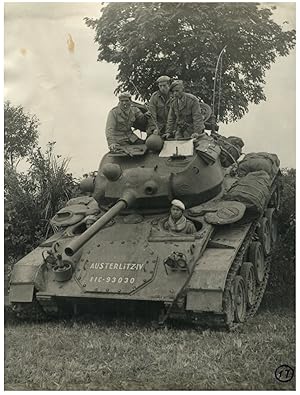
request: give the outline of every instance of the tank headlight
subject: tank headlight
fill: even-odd
[[[108,163],[104,165],[102,171],[106,178],[111,181],[114,181],[118,180],[122,173],[121,167],[118,164]]]
[[[164,264],[170,268],[172,270],[186,271],[188,270],[187,259],[185,255],[185,254],[178,252],[173,252],[164,260]]]

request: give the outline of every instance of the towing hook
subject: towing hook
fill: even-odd
[[[54,254],[51,250],[47,250],[42,252],[42,256],[45,263],[50,265],[51,267],[56,264],[56,258]],[[49,255],[45,256],[45,254],[46,253]]]

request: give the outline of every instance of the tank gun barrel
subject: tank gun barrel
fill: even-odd
[[[102,228],[122,210],[128,206],[126,200],[121,199],[102,216],[90,227],[81,235],[77,238],[69,243],[64,249],[66,256],[72,256],[89,240]]]

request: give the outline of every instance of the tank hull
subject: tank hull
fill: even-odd
[[[165,267],[164,260],[174,251],[183,253],[191,258],[190,266],[196,265],[186,290],[186,304],[185,309],[201,312],[207,312],[222,313],[222,297],[228,272],[237,253],[251,226],[251,223],[225,227],[221,232],[208,225],[204,231],[205,237],[197,239],[188,236],[166,240],[162,237],[157,237],[152,241],[142,236],[150,229],[147,223],[137,228],[132,226],[119,224],[101,232],[85,246],[85,250],[78,263],[72,280],[62,284],[55,281],[54,273],[48,270],[46,288],[36,293],[37,300],[42,300],[46,297],[56,297],[74,299],[79,298],[83,300],[88,299],[147,301],[172,303],[189,277],[189,271],[174,271]],[[130,235],[140,233],[140,240],[130,240]],[[116,241],[116,234],[128,236]],[[113,231],[115,240],[110,242]],[[193,245],[193,255],[189,253]],[[214,244],[217,239],[219,244]],[[218,240],[223,240],[222,245]]]
[[[115,217],[115,223],[104,228],[85,245],[70,281],[62,282],[55,281],[55,274],[41,259],[41,253],[48,247],[40,247],[32,253],[31,259],[16,265],[20,271],[19,282],[16,273],[12,279],[10,302],[19,306],[36,300],[46,314],[51,316],[68,312],[72,313],[92,311],[98,314],[114,312],[141,314],[147,310],[161,323],[170,318],[181,319],[203,325],[231,328],[233,323],[228,323],[225,298],[228,277],[231,271],[238,272],[243,261],[249,244],[254,236],[258,218],[254,221],[244,221],[219,227],[206,224],[197,232],[197,236],[166,237],[152,232],[154,224],[159,220],[159,216],[152,216],[137,224],[124,224],[124,217]],[[171,270],[163,263],[173,251],[184,253],[187,258],[189,270]],[[24,267],[29,273],[25,285],[30,288],[24,298]],[[268,274],[268,265],[265,269],[265,279],[261,286],[264,290]],[[243,260],[239,257],[243,249]],[[68,245],[68,239],[61,245]],[[21,286],[19,293],[15,290]],[[29,262],[35,262],[34,267]]]

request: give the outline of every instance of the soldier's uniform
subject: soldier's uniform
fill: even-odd
[[[189,93],[184,92],[182,97],[173,99],[171,104],[170,109],[168,116],[166,132],[172,134],[175,130],[175,138],[190,137],[194,133],[201,134],[205,128],[200,106],[199,101],[195,96]]]
[[[197,231],[195,225],[183,215],[184,209],[185,211],[185,206],[182,201],[181,201],[177,199],[173,199],[171,203],[173,207],[174,206],[178,208],[182,211],[182,214],[180,218],[175,221],[172,217],[171,213],[170,215],[163,223],[163,228],[168,231],[171,231],[177,233],[193,234]]]
[[[159,130],[159,134],[165,133],[169,110],[170,108],[171,96],[169,91],[167,95],[161,94],[163,93],[159,90],[154,92],[151,97],[149,103],[149,111],[151,112],[153,119],[154,119]],[[161,82],[169,82],[170,78],[166,76],[163,76],[158,78],[156,82],[159,84]]]
[[[196,233],[196,229],[194,224],[189,220],[185,218],[183,219],[185,220],[182,228],[181,228],[178,230],[171,227],[173,226],[169,223],[172,221],[169,217],[164,223],[163,225],[164,229],[168,231],[172,231],[176,233],[188,234],[192,234]]]
[[[123,111],[118,104],[109,112],[106,124],[106,136],[109,148],[112,144],[116,144],[123,145],[132,144],[138,142],[138,138],[132,131],[132,127],[135,121],[144,122],[144,115],[137,107],[131,106],[128,112]]]

